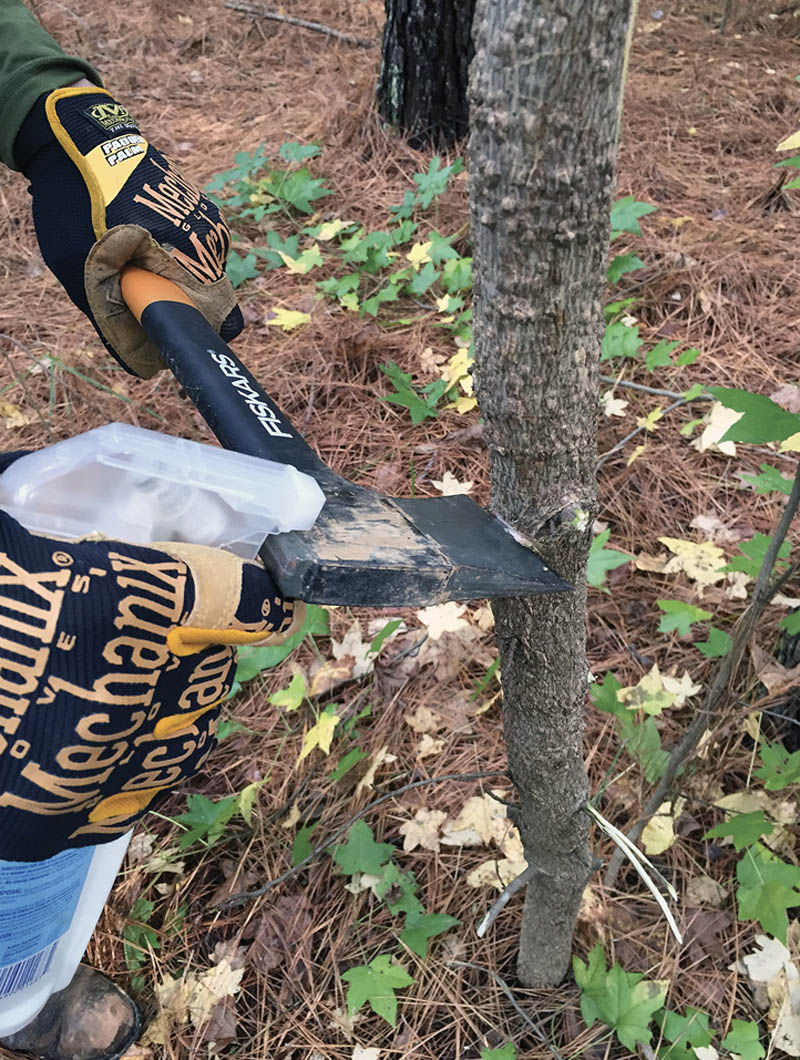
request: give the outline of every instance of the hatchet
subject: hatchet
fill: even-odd
[[[262,561],[284,595],[319,604],[380,607],[423,606],[448,601],[571,591],[571,587],[535,553],[515,540],[501,521],[465,495],[410,499],[390,497],[350,481],[332,471],[311,448],[224,341],[217,334],[182,289],[167,279],[130,265],[123,270],[121,280],[123,299],[224,448],[291,465],[315,478],[327,501],[312,529],[268,536],[259,552]]]

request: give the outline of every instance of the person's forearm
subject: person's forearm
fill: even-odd
[[[0,161],[11,168],[18,168],[13,155],[13,146],[17,132],[38,97],[53,89],[75,83],[102,84],[99,76],[89,63],[79,58],[66,55],[57,43],[39,24],[20,0],[0,0]]]

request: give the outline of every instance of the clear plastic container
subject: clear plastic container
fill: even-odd
[[[325,501],[316,480],[292,467],[121,424],[110,424],[20,458],[0,476],[0,507],[30,530],[70,540],[95,532],[135,543],[172,540],[221,547],[251,560],[269,534],[312,527]],[[106,844],[65,852],[40,862],[0,862],[0,1039],[14,1033],[35,1018],[52,993],[66,987],[75,972],[104,906],[131,837],[131,832]]]
[[[290,466],[115,422],[19,458],[0,477],[0,507],[30,530],[72,540],[95,532],[136,543],[172,540],[220,547],[253,560],[267,535],[312,527],[324,503],[324,495],[314,478]]]

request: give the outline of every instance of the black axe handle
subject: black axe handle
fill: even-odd
[[[121,284],[123,299],[224,448],[290,465],[316,478],[322,484],[335,476],[296,430],[286,416],[181,289],[170,280],[129,264],[122,271]]]

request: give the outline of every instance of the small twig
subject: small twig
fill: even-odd
[[[718,30],[719,34],[723,35],[725,32],[731,11],[733,2],[733,0],[723,0],[723,6],[720,24]]]
[[[370,48],[375,46],[375,41],[354,36],[317,22],[286,15],[271,11],[246,2],[246,0],[224,0],[224,7],[246,14],[254,18],[262,18],[288,24],[320,33],[330,36],[342,41],[359,47]]]
[[[542,1044],[546,1046],[557,1060],[564,1060],[563,1056],[550,1041],[536,1021],[522,1009],[511,990],[503,979],[492,970],[472,963],[455,960],[449,960],[445,962],[448,967],[465,968],[489,975],[504,993],[517,1013]]]
[[[260,888],[252,891],[235,893],[220,902],[218,908],[223,911],[260,897],[298,873],[310,863],[328,850],[354,823],[385,802],[416,788],[451,781],[468,781],[508,775],[506,770],[495,770],[463,774],[449,774],[437,777],[424,778],[407,784],[382,795],[368,804],[347,820],[343,825],[336,829],[325,843],[315,848],[300,862]]]
[[[642,815],[634,824],[628,834],[628,839],[635,843],[641,835],[647,822],[657,811],[671,789],[683,764],[695,750],[706,730],[710,728],[727,695],[729,687],[736,674],[750,638],[770,600],[793,575],[799,565],[795,564],[770,583],[770,576],[781,546],[800,503],[800,467],[799,463],[791,491],[777,528],[771,539],[759,571],[751,602],[734,627],[730,651],[720,662],[702,707],[676,746],[672,749],[662,777],[645,805]],[[603,883],[608,890],[614,888],[624,855],[618,849],[611,858]]]
[[[523,872],[516,877],[508,884],[495,902],[488,911],[479,925],[476,933],[478,938],[483,938],[491,925],[515,894],[527,884],[532,873],[532,868],[529,864]]]
[[[779,16],[792,13],[795,11],[800,10],[800,3],[793,3],[777,10],[773,13]]]
[[[641,384],[617,378],[601,375],[600,381],[616,386],[621,386],[641,392],[653,395],[669,397],[677,400],[685,396],[679,392],[651,387]],[[713,400],[712,396],[707,394],[700,394],[691,400]]]
[[[599,468],[612,456],[624,448],[628,441],[635,437],[647,428],[643,425],[639,425],[622,439],[618,443],[605,453],[600,455],[597,460],[596,466]],[[661,418],[680,406],[688,403],[686,398],[682,397],[674,402],[663,411]]]

